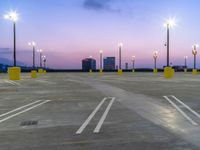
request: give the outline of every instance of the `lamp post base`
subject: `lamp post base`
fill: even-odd
[[[158,69],[153,69],[153,73],[156,74],[158,73]]]
[[[99,71],[101,77],[103,74],[103,69],[100,69],[100,73]]]
[[[39,74],[43,74],[44,72],[44,70],[42,69],[38,69]]]
[[[173,77],[174,75],[174,69],[171,67],[165,67],[164,70],[164,77],[167,79],[169,79]]]
[[[20,80],[21,78],[21,68],[19,67],[12,67],[8,68],[9,79],[12,80]]]
[[[32,70],[31,73],[31,78],[37,78],[37,71],[36,70]]]
[[[198,73],[197,69],[193,69],[192,71],[192,75],[197,75]]]
[[[118,71],[118,75],[122,75],[123,72],[122,69],[119,69]]]

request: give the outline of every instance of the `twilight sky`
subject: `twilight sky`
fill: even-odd
[[[104,50],[104,56],[114,56],[118,57],[118,42],[123,42],[122,62],[124,67],[125,62],[131,63],[131,56],[136,55],[136,67],[153,67],[153,61],[152,52],[155,50],[159,51],[158,66],[161,67],[166,64],[166,47],[164,47],[166,39],[166,29],[163,27],[164,21],[170,17],[175,17],[177,25],[170,31],[171,57],[171,62],[175,65],[183,65],[184,61],[184,56],[189,56],[188,65],[192,66],[193,61],[192,50],[192,45],[196,43],[200,43],[200,21],[199,0],[0,0],[0,63],[2,58],[7,58],[12,60],[13,38],[12,31],[12,23],[3,19],[4,14],[10,10],[16,10],[20,15],[17,25],[17,60],[31,66],[32,60],[32,52],[27,43],[32,40],[36,42],[38,49],[43,49],[47,59],[47,65],[52,68],[69,69],[75,68],[77,69],[81,68],[81,59],[92,55],[97,61],[97,69],[99,65],[99,50]],[[198,55],[198,67],[200,67],[200,58]],[[40,56],[37,53],[37,58]]]

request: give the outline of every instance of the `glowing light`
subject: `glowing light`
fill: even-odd
[[[195,44],[191,47],[195,50],[200,46],[197,44]]]
[[[166,21],[164,24],[164,28],[165,27],[171,28],[176,25],[176,23],[175,18],[170,18],[167,20]]]
[[[90,58],[92,58],[91,54],[89,57]]]
[[[18,15],[16,11],[11,11],[5,15],[4,16],[5,19],[10,20],[14,22],[16,22],[18,19]]]
[[[136,57],[137,56],[132,56],[132,60],[134,61]]]
[[[153,57],[156,58],[158,57],[158,51],[154,51],[153,53]]]
[[[119,45],[117,46],[122,47],[123,45],[123,43],[121,42],[117,44]]]
[[[42,51],[44,50],[41,49],[37,50],[37,52],[44,52]]]
[[[46,56],[44,54],[42,57],[43,60],[46,60]]]
[[[104,53],[103,52],[103,50],[100,50],[100,54]]]
[[[36,46],[36,44],[33,40],[32,42],[29,42],[28,45],[31,46]]]
[[[183,57],[186,59],[188,59],[188,56]]]

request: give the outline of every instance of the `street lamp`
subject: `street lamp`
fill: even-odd
[[[14,52],[13,55],[14,61],[15,62],[13,63],[15,68],[16,64],[16,22],[18,19],[18,15],[16,11],[12,11],[8,12],[5,16],[4,14],[4,18],[13,22],[13,29],[14,43],[14,49],[13,47]]]
[[[174,75],[174,71],[170,66],[169,54],[170,56],[169,51],[170,46],[169,41],[170,43],[169,37],[169,33],[170,27],[171,29],[174,25],[175,27],[175,19],[168,19],[165,23],[164,25],[167,29],[167,43],[165,44],[167,47],[167,64],[165,68],[164,69],[164,74],[165,78],[172,78]]]
[[[157,61],[158,55],[158,51],[154,51],[153,53],[154,63],[154,69],[157,69]]]
[[[100,50],[100,74],[102,74],[103,70],[103,52],[104,51]]]
[[[135,72],[135,58],[137,57],[133,56],[132,57],[132,61],[133,65],[132,63],[133,67],[132,65],[133,69],[132,72]]]
[[[164,25],[167,29],[167,44],[166,42],[167,50],[167,67],[169,67],[170,66],[169,61],[169,33],[170,27],[171,29],[174,25],[175,27],[175,19],[168,19],[165,23]]]
[[[35,48],[36,44],[33,40],[32,42],[29,42],[28,45],[31,46],[32,46],[33,50],[33,56],[31,57],[33,57],[32,61],[33,59],[33,69],[35,69]]]
[[[47,59],[45,55],[42,56],[42,57],[44,69],[46,69],[46,61]]]
[[[44,50],[40,49],[36,51],[40,53],[40,68],[42,68],[42,53],[43,51]]]
[[[197,73],[196,65],[196,61],[197,49],[199,46],[198,44],[195,44],[191,47],[193,48],[192,53],[194,56],[194,63],[193,74],[196,75]]]

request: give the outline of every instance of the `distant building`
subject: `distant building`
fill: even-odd
[[[96,70],[96,60],[92,58],[86,58],[82,60],[82,69],[83,71]]]
[[[125,69],[128,70],[128,63],[125,63]]]
[[[104,70],[115,70],[115,57],[107,57],[105,58],[104,59]]]

